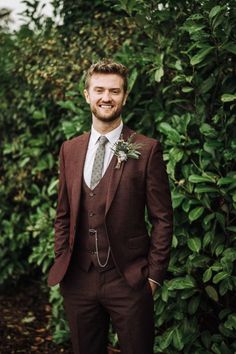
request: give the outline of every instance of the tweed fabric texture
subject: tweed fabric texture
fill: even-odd
[[[92,189],[94,189],[97,184],[98,184],[102,177],[102,171],[104,162],[105,150],[105,146],[108,141],[109,140],[105,137],[107,136],[100,136],[99,141],[99,145],[97,149],[93,165],[91,178],[90,187]]]

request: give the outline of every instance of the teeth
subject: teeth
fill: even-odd
[[[112,108],[112,106],[110,105],[102,105],[99,107],[104,108]]]

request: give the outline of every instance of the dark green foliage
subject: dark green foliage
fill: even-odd
[[[63,140],[88,130],[90,126],[90,112],[82,96],[83,86],[82,78],[83,72],[93,60],[107,55],[119,60],[130,68],[130,95],[123,118],[131,127],[150,136],[161,138],[170,179],[175,217],[175,229],[171,259],[167,279],[155,296],[155,310],[157,332],[155,347],[155,353],[233,354],[236,350],[236,308],[235,304],[236,276],[235,271],[236,249],[236,211],[236,168],[235,164],[236,148],[235,112],[236,106],[235,76],[236,48],[236,1],[188,1],[149,1],[143,0],[95,1],[89,9],[83,0],[77,5],[69,0],[64,2],[54,1],[58,5],[62,3],[61,13],[66,22],[58,28],[49,24],[43,26],[36,22],[40,30],[33,32],[26,26],[13,37],[6,33],[0,33],[0,64],[1,74],[0,97],[0,135],[1,139],[0,190],[1,205],[0,218],[0,284],[19,279],[21,275],[40,269],[44,281],[53,257],[53,222],[55,214],[57,175],[57,158],[60,145]],[[56,341],[61,341],[66,338],[67,328],[64,320],[61,301],[57,289],[51,289],[50,300],[53,305],[53,321]]]

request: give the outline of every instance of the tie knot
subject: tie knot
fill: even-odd
[[[105,136],[100,136],[99,141],[99,145],[103,145],[104,146],[108,141],[107,137]]]

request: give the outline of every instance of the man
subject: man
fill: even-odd
[[[66,313],[69,322],[74,354],[106,354],[107,337],[110,318],[117,333],[122,354],[153,354],[154,326],[153,294],[162,282],[168,265],[172,233],[172,209],[168,181],[159,141],[135,133],[122,123],[121,113],[127,98],[127,69],[121,64],[105,60],[91,66],[87,73],[84,94],[92,113],[92,126],[91,131],[64,143],[60,152],[60,171],[58,203],[55,225],[55,262],[49,274],[49,285],[54,285],[60,282]],[[145,223],[145,207],[152,227],[150,238]]]

